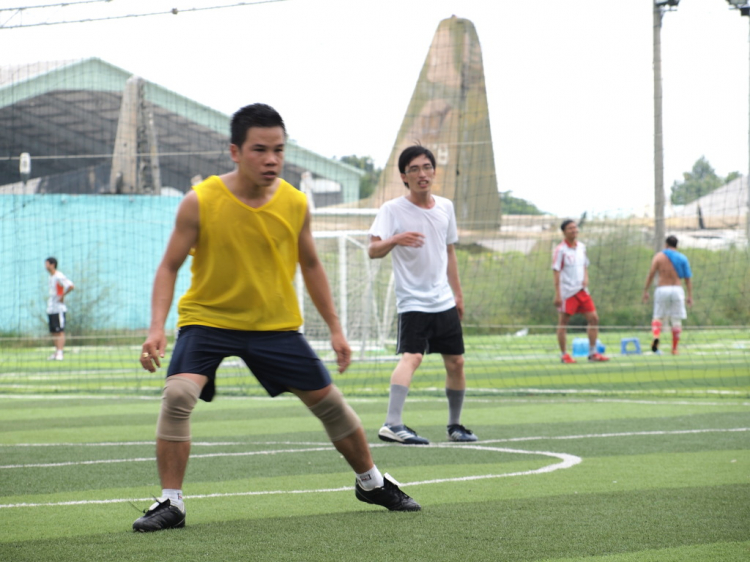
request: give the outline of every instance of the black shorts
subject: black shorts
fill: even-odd
[[[203,388],[200,398],[210,402],[215,394],[215,383],[216,371],[223,359],[230,356],[236,356],[242,359],[270,396],[276,396],[293,388],[301,390],[318,390],[331,384],[331,377],[325,366],[300,333],[291,331],[244,331],[224,329],[195,325],[180,327],[166,377],[176,374],[189,373],[207,376],[210,380]]]
[[[454,307],[445,311],[433,313],[415,311],[398,313],[398,342],[397,353],[408,353],[423,354],[438,353],[446,355],[463,355],[465,350],[462,333],[462,329],[457,308]]]
[[[59,312],[61,313],[48,314],[48,318],[49,330],[50,333],[57,333],[64,332],[65,328],[65,312]]]

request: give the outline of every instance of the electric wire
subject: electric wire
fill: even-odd
[[[66,20],[13,25],[12,26],[0,25],[0,29],[14,29],[57,25],[106,21],[154,16],[173,15],[185,13],[241,7],[272,3],[284,2],[290,0],[257,0],[254,2],[241,2],[232,4],[215,6],[197,7],[183,9],[173,8],[167,11],[150,12],[139,14],[130,14],[73,20]],[[103,1],[101,0],[87,0],[90,1]]]
[[[4,8],[0,7],[0,12],[9,11],[19,11],[59,7],[65,7],[84,4],[99,3],[107,3],[113,0],[77,0],[79,1],[67,2],[63,2],[43,5],[23,6]]]

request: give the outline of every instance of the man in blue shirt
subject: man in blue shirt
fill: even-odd
[[[647,302],[649,297],[649,288],[654,278],[658,273],[657,287],[654,293],[654,310],[652,324],[653,343],[651,348],[654,353],[661,354],[658,348],[661,329],[664,321],[670,322],[672,329],[672,354],[676,355],[682,328],[682,319],[686,319],[686,312],[685,303],[692,307],[692,274],[687,257],[677,251],[678,240],[673,234],[666,238],[666,248],[654,257],[646,280],[643,296],[643,303]],[[683,279],[687,290],[687,300],[682,285]]]

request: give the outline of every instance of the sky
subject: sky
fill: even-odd
[[[481,43],[499,190],[530,201],[546,212],[577,217],[583,210],[596,213],[630,210],[644,213],[654,198],[653,0],[275,0],[229,8],[188,12],[190,8],[239,4],[240,0],[114,0],[20,11],[0,10],[0,64],[97,57],[228,115],[247,103],[264,102],[274,106],[284,117],[290,137],[304,147],[331,158],[347,155],[371,156],[378,167],[386,163],[439,21],[454,15],[473,21]],[[665,193],[704,155],[721,177],[733,171],[748,174],[750,91],[750,19],[730,9],[725,0],[682,0],[677,10],[665,13],[661,30]],[[177,7],[178,14],[13,29],[13,25],[170,11]],[[56,4],[59,0],[5,1],[0,8]]]

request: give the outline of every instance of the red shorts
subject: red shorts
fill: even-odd
[[[570,315],[579,314],[583,314],[596,311],[594,303],[589,293],[585,290],[581,290],[576,294],[566,299],[563,299],[562,303],[558,310],[563,313]]]

